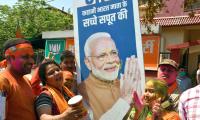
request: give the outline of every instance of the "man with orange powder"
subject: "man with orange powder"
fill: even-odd
[[[170,59],[164,59],[159,65],[158,67],[157,78],[162,80],[166,81],[166,82],[168,86],[168,92],[169,96],[173,102],[174,104],[174,109],[177,110],[178,106],[179,98],[180,94],[180,90],[179,92],[177,81],[176,78],[178,74],[178,65],[174,60]]]
[[[24,76],[26,74],[30,73],[31,71],[32,66],[34,62],[33,56],[34,54],[33,49],[29,41],[22,39],[13,39],[6,41],[4,44],[4,52],[7,63],[7,66],[5,70],[1,73],[0,74],[0,91],[1,91],[5,92],[6,96],[6,105],[5,109],[6,109],[5,119],[8,120],[36,120],[34,109],[34,101],[35,97],[33,93],[32,92],[31,86],[29,82]]]

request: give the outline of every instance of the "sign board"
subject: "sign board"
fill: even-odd
[[[52,55],[49,56],[51,57],[54,57],[54,60],[58,63],[60,63],[60,53],[65,50],[65,40],[63,39],[58,39],[60,40],[56,39],[54,40],[52,39],[50,40],[46,40],[45,49],[45,57],[48,57],[50,53],[51,54],[52,53]]]
[[[114,76],[120,78],[120,73],[124,74],[125,70],[125,64],[127,59],[134,55],[138,60],[138,66],[140,75],[138,81],[137,80],[138,85],[134,86],[134,88],[139,88],[141,93],[142,89],[144,91],[145,76],[144,75],[144,66],[143,59],[142,44],[140,28],[140,25],[137,0],[74,0],[74,21],[75,43],[75,53],[77,62],[78,72],[78,83],[86,83],[85,81],[88,81],[87,84],[92,84],[88,80],[90,76],[94,75],[96,79],[106,81],[110,81],[118,79],[111,78]],[[92,102],[89,103],[93,110],[95,118],[99,120],[99,112],[95,112],[96,107],[92,105]],[[93,91],[97,88],[95,88],[91,90],[83,89],[83,91],[90,91],[94,92],[97,98],[103,89],[98,92]],[[112,106],[106,107],[105,101],[99,108],[105,107],[104,110],[108,110],[108,108]],[[118,96],[120,93],[118,88],[113,94]],[[105,99],[109,99],[110,96],[104,92]],[[118,116],[120,112],[116,113],[107,117]],[[102,97],[98,97],[95,101],[101,101]],[[135,71],[133,74],[137,73],[139,71]],[[129,93],[131,93],[131,89],[128,94],[131,96]],[[80,86],[83,85],[85,84],[80,84]],[[90,101],[91,99],[95,97],[91,97]],[[114,99],[110,101],[115,101]],[[102,111],[104,113],[107,111]],[[111,119],[110,117],[106,119]],[[92,87],[96,85],[90,86]]]
[[[67,38],[66,41],[66,49],[69,50],[74,53],[75,52],[74,39],[72,38]]]
[[[143,68],[143,61],[142,44],[141,39],[140,26],[138,10],[137,2],[134,0],[80,0],[76,0],[74,3],[75,10],[74,11],[74,20],[75,42],[75,52],[77,57],[78,63],[78,67],[80,68],[81,78],[79,79],[84,80],[88,75],[89,71],[86,67],[84,61],[85,54],[84,53],[84,46],[87,38],[94,33],[99,32],[108,32],[112,37],[118,49],[122,64],[122,67],[121,72],[123,72],[126,57],[130,57],[132,55],[136,55],[140,62],[141,62],[140,66],[142,70]],[[144,75],[142,75],[143,81],[144,79]]]
[[[142,38],[143,50],[144,58],[144,62],[145,70],[157,70],[157,69],[159,62],[159,57],[160,41],[160,36],[158,35],[143,35]]]

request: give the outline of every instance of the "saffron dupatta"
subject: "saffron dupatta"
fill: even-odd
[[[55,88],[51,87],[47,85],[46,84],[45,89],[46,89],[50,92],[53,98],[53,99],[55,102],[60,113],[62,113],[69,107],[67,102],[61,92]],[[74,96],[74,95],[67,87],[63,86],[63,89],[64,91],[70,98]]]

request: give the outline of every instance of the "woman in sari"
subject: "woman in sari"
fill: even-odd
[[[80,105],[74,107],[70,107],[67,102],[70,98],[74,96],[74,95],[68,88],[63,85],[63,74],[60,67],[55,61],[51,60],[47,60],[46,62],[41,64],[39,68],[39,76],[41,80],[44,87],[43,87],[42,91],[36,100],[35,105],[36,110],[38,118],[41,120],[75,120],[80,119],[86,114],[86,110],[84,108],[82,104],[78,104]]]
[[[168,88],[166,82],[158,79],[151,79],[145,83],[145,92],[142,98],[141,102],[143,103],[137,102],[141,100],[136,100],[134,97],[134,101],[135,101],[132,109],[129,115],[129,116],[128,120],[180,120],[178,113],[176,113],[173,109],[173,104],[169,98],[168,96],[167,89]]]

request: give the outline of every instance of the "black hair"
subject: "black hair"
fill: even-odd
[[[46,71],[46,67],[51,64],[53,64],[57,66],[61,69],[59,65],[60,64],[58,64],[53,60],[49,60],[51,59],[47,60],[39,66],[38,75],[39,73],[39,78],[41,79],[43,86],[46,85],[46,75],[45,77]]]
[[[65,50],[61,53],[60,58],[61,62],[62,61],[66,58],[70,57],[75,58],[74,54],[70,51],[69,50]]]
[[[16,45],[24,43],[28,43],[31,44],[31,42],[22,38],[12,38],[8,40],[3,44],[3,50],[4,52],[9,48]]]

